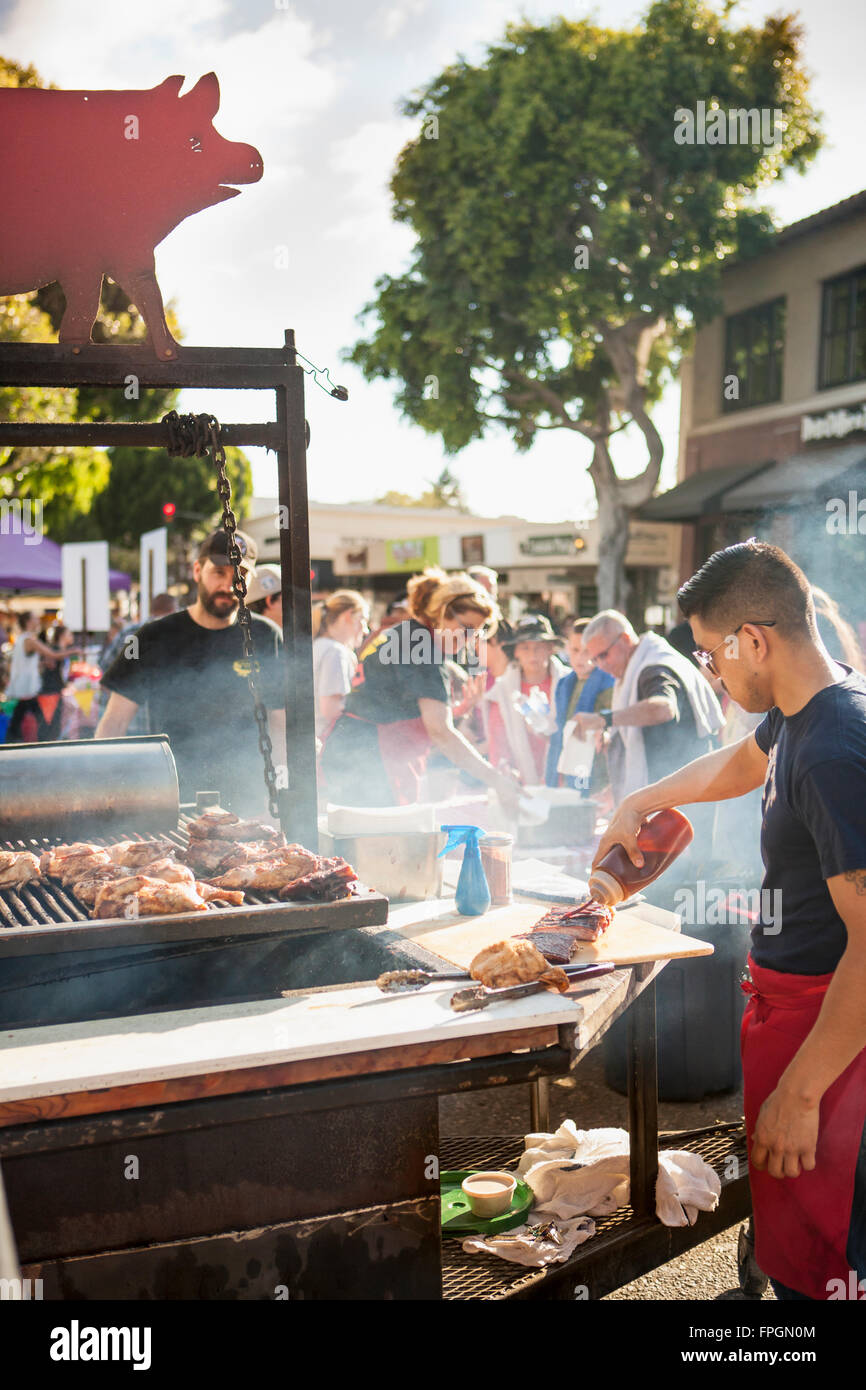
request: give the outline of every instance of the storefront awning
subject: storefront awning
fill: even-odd
[[[848,474],[862,470],[861,482],[866,481],[866,442],[804,451],[776,464],[725,492],[719,509],[726,512],[755,511],[799,503],[804,495],[823,496]]]
[[[636,515],[647,521],[691,522],[720,510],[719,501],[722,494],[733,487],[773,467],[772,461],[760,464],[734,465],[706,470],[693,475],[665,493],[651,499],[636,511]]]

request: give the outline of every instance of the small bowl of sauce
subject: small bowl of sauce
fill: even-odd
[[[461,1186],[473,1213],[480,1218],[487,1219],[500,1215],[510,1208],[516,1188],[516,1176],[503,1171],[479,1171],[464,1179]]]

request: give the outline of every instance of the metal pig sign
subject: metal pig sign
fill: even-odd
[[[177,357],[177,345],[166,324],[162,296],[155,276],[154,249],[183,218],[240,193],[232,184],[257,183],[263,172],[262,156],[250,145],[224,140],[212,126],[220,101],[218,78],[211,71],[182,97],[183,76],[171,76],[153,90],[92,92],[15,88],[0,89],[0,185],[5,195],[0,227],[0,295],[23,293],[59,280],[68,303],[59,334],[61,344],[88,344],[98,309],[103,273],[121,285],[141,313],[157,356],[167,359]]]

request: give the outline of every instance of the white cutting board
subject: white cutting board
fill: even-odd
[[[467,970],[474,956],[483,948],[529,931],[545,912],[546,904],[526,901],[488,910],[483,916],[472,918],[460,917],[452,908],[426,920],[398,924],[402,934],[451,963]],[[713,954],[713,947],[709,944],[665,928],[641,915],[641,906],[617,914],[607,932],[596,943],[579,943],[570,963],[586,964],[601,961],[610,961],[622,965]],[[397,925],[392,913],[388,923]]]

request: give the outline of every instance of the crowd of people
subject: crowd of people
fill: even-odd
[[[321,799],[339,804],[389,807],[490,787],[513,814],[522,788],[567,787],[596,799],[603,811],[711,749],[725,746],[750,731],[753,723],[700,660],[688,622],[682,619],[669,633],[637,632],[625,614],[612,610],[552,623],[546,613],[527,611],[510,623],[501,612],[496,571],[477,565],[453,574],[433,566],[412,577],[374,622],[370,600],[357,590],[339,589],[313,605],[313,684]],[[170,593],[154,597],[148,623],[116,619],[101,648],[97,737],[167,732],[178,764],[182,798],[216,789],[228,805],[254,810],[261,793],[256,744],[224,531],[216,530],[202,542],[193,572],[194,601],[182,610]],[[59,620],[43,633],[36,613],[5,616],[0,638],[8,742],[76,736],[80,728],[65,723],[63,693],[72,660],[84,654]],[[279,567],[257,564],[255,541],[238,532],[259,665],[259,683],[278,749],[282,741],[282,587]],[[831,655],[862,671],[863,660],[855,634],[825,591],[813,589],[819,631]],[[760,814],[756,803],[731,824],[727,806],[696,810],[705,835],[754,843],[751,821]]]

